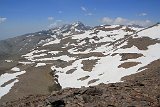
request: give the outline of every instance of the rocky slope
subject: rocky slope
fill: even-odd
[[[60,104],[68,106],[104,106],[108,105],[109,106],[158,106],[159,102],[158,92],[159,92],[159,80],[160,36],[160,23],[147,28],[141,28],[133,26],[113,25],[109,25],[97,26],[93,28],[87,27],[79,22],[69,25],[65,25],[61,27],[48,30],[45,39],[38,40],[35,44],[33,48],[30,48],[30,52],[24,52],[22,56],[15,59],[5,59],[2,64],[7,65],[7,69],[2,69],[3,73],[0,77],[0,87],[1,95],[0,103],[15,100],[31,94],[32,96],[19,100],[21,103],[17,103],[18,101],[10,103],[7,106],[11,105],[16,106],[32,106],[29,104],[42,104],[43,106],[50,105],[54,105]],[[59,92],[55,93],[50,96],[44,95],[38,95],[41,94],[49,94],[50,92],[59,90],[64,89]],[[153,101],[145,100],[146,98],[153,99]],[[154,90],[147,94],[147,90],[152,90]],[[76,89],[84,86],[87,88]],[[68,89],[69,86],[73,89]],[[93,86],[95,87],[88,87]]]

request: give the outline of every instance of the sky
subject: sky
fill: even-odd
[[[44,30],[57,26],[68,23],[72,23],[78,21],[80,21],[87,25],[92,26],[94,26],[104,24],[124,24],[122,25],[137,24],[143,26],[148,26],[158,22],[160,22],[160,13],[159,15],[160,7],[160,0],[0,0],[0,40],[17,36],[27,33],[35,32],[37,31]]]

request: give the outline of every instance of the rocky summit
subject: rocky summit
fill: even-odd
[[[137,25],[131,25],[127,26],[123,25],[104,25],[93,27],[87,26],[80,22],[77,22],[72,24],[68,24],[47,30],[20,36],[1,41],[0,42],[0,65],[0,105],[3,107],[143,107],[160,107],[160,28],[160,24],[158,23],[152,26],[144,28]]]

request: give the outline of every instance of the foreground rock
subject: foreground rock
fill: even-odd
[[[59,92],[54,92],[50,95],[40,96],[42,95],[36,96],[29,96],[22,99],[16,100],[18,101],[9,102],[3,105],[2,107],[160,107],[160,59],[157,60],[152,62],[146,66],[140,69],[144,69],[142,72],[121,78],[125,81],[120,83],[104,84],[100,84],[96,86],[91,86],[87,88],[83,87],[79,89],[77,88],[70,88],[58,91]]]

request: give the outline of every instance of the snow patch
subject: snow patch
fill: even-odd
[[[20,71],[20,68],[16,67],[15,67],[10,70],[14,71]]]
[[[44,46],[55,44],[61,43],[59,42],[62,40],[59,39],[55,39],[57,40],[54,40],[50,42],[43,45]]]
[[[51,52],[47,52],[53,55],[54,54],[55,55],[59,53],[60,52],[62,51],[49,51]]]
[[[18,76],[23,74],[27,72],[25,71],[20,71],[22,72],[11,73],[13,74],[6,73],[1,75],[0,77],[0,100],[1,98],[1,97],[8,93],[12,87],[13,87],[15,83],[19,81],[18,78]],[[6,87],[1,87],[1,85],[2,85],[7,82],[11,80],[13,79],[17,79],[15,80],[11,83],[5,86]]]
[[[34,62],[21,62],[19,61],[18,63],[26,65],[36,63]]]
[[[13,62],[13,60],[4,60],[7,62]]]
[[[47,64],[45,63],[37,63],[37,65],[35,67],[45,66]]]
[[[149,28],[137,33],[138,36],[143,36],[141,37],[147,36],[151,38],[156,39],[160,38],[160,24],[156,25],[158,26],[154,26],[150,28]]]

